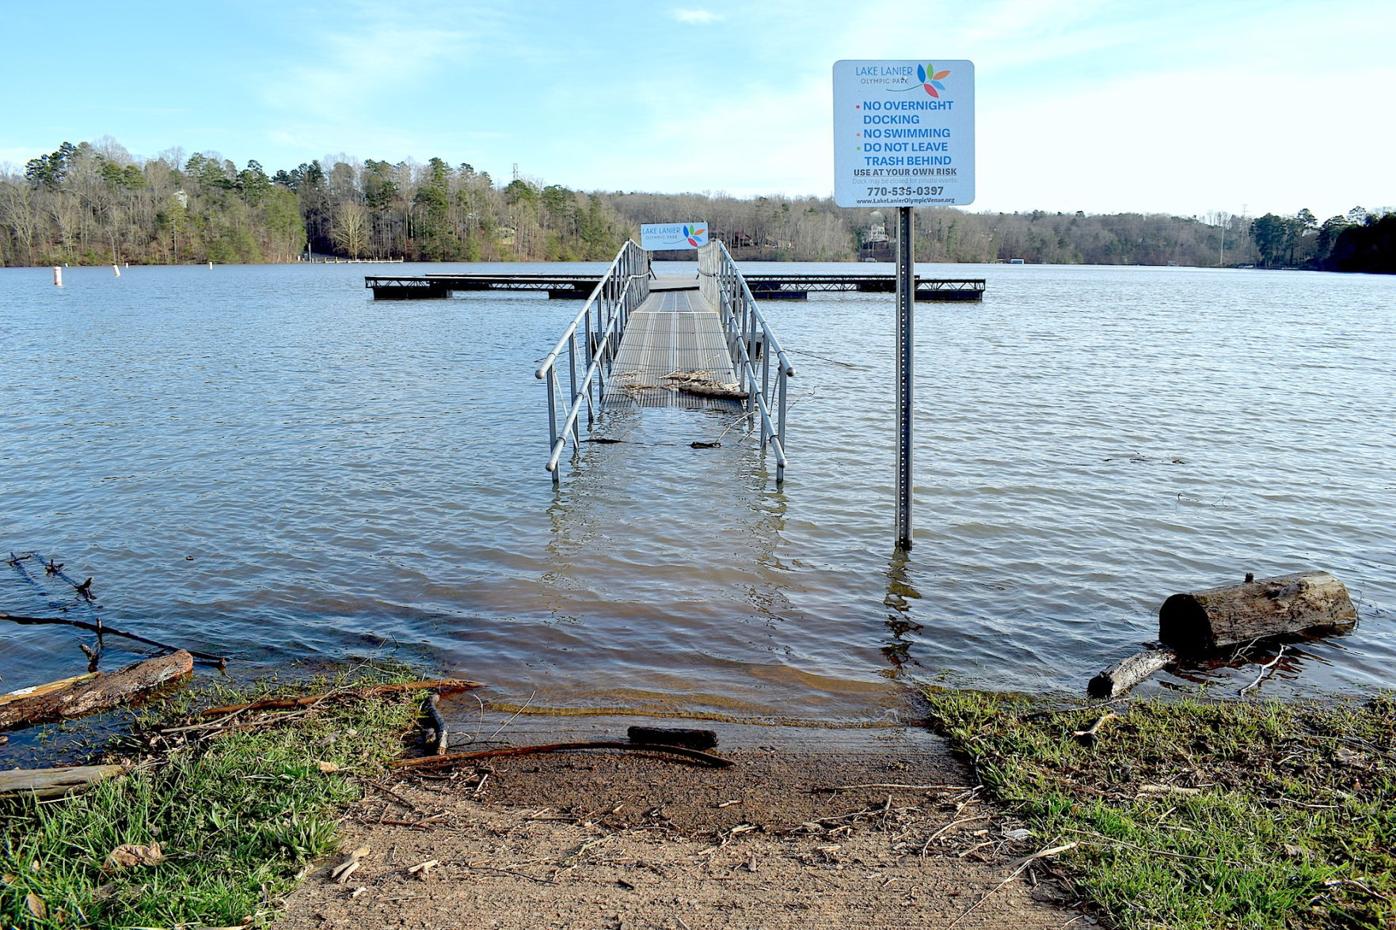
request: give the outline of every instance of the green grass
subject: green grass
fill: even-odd
[[[185,745],[119,779],[58,803],[12,802],[0,806],[0,924],[24,928],[233,926],[250,919],[259,926],[269,922],[276,899],[288,892],[306,864],[333,851],[337,841],[336,817],[341,807],[361,796],[353,774],[376,771],[401,749],[400,735],[418,714],[418,698],[391,698],[328,704],[296,722],[249,732],[230,732],[196,745]],[[142,719],[146,730],[182,719],[195,699],[204,706],[253,700],[277,689],[260,684],[250,689],[186,692]],[[159,842],[168,858],[162,864],[107,873],[100,867],[110,851],[120,844]],[[412,676],[395,670],[358,673],[352,683],[404,680]],[[306,683],[296,691],[311,693],[351,682],[343,678]],[[31,893],[42,901],[46,917],[36,919],[29,905]],[[335,763],[340,771],[322,773],[319,762]]]
[[[1362,704],[1142,700],[1117,708],[1120,718],[1106,723],[1095,746],[1084,746],[1070,734],[1090,726],[1103,712],[1097,707],[1050,708],[1028,697],[933,689],[927,693],[935,723],[970,760],[994,797],[1026,818],[1043,845],[1077,842],[1061,860],[1079,892],[1122,928],[1392,928],[1396,920],[1396,695],[1386,694]],[[1202,789],[1196,794],[1140,794],[1144,784]]]

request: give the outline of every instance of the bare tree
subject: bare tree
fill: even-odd
[[[367,211],[362,204],[351,201],[339,203],[335,219],[333,236],[336,243],[348,253],[350,257],[361,258],[368,241],[369,231]]]

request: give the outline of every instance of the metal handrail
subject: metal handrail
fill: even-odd
[[[699,250],[699,269],[704,297],[719,310],[730,356],[740,385],[746,392],[745,404],[748,417],[759,413],[761,445],[763,449],[769,444],[776,456],[776,485],[782,484],[787,460],[785,452],[788,378],[795,376],[795,370],[774,332],[765,319],[744,278],[723,242],[714,240]],[[774,355],[777,361],[774,384],[771,377],[771,359]],[[759,379],[756,370],[756,360],[759,356],[761,371]],[[777,406],[773,423],[771,405]]]
[[[545,356],[534,375],[547,383],[550,438],[550,455],[546,466],[555,484],[559,482],[558,466],[570,435],[575,455],[580,443],[576,426],[584,400],[590,427],[605,396],[608,378],[631,312],[645,300],[649,291],[650,256],[636,243],[631,239],[623,245],[581,309],[552,350]],[[558,427],[558,397],[563,394],[556,364],[565,349],[567,353],[570,391],[560,434]],[[585,335],[582,350],[586,368],[579,384],[577,373],[577,340],[579,329]]]

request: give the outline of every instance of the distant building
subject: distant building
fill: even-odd
[[[875,210],[870,216],[870,223],[862,232],[859,249],[859,261],[893,261],[892,244],[888,236],[884,213]]]

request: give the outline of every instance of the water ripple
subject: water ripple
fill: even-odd
[[[1353,635],[1304,647],[1303,675],[1266,688],[1349,690],[1394,684],[1396,575],[1389,528],[1396,506],[1389,426],[1396,421],[1396,280],[1359,276],[1138,268],[930,267],[924,273],[989,277],[984,304],[918,306],[915,549],[904,563],[891,553],[892,303],[886,296],[833,295],[765,308],[798,360],[787,487],[774,489],[770,464],[734,429],[711,451],[688,446],[723,432],[729,411],[652,410],[617,414],[604,427],[625,444],[585,446],[555,494],[542,469],[546,420],[532,366],[577,308],[574,302],[501,297],[374,305],[355,267],[134,268],[117,280],[97,269],[71,269],[60,292],[41,270],[0,270],[0,549],[42,548],[96,579],[107,618],[186,643],[240,653],[251,666],[391,653],[489,681],[496,698],[560,706],[676,708],[864,720],[895,712],[894,679],[944,679],[995,687],[1078,691],[1089,674],[1154,635],[1156,607],[1168,593],[1261,574],[1325,567],[1349,582],[1363,619]],[[26,628],[0,639],[0,674],[10,687],[72,672],[80,657],[70,631]],[[38,613],[43,599],[13,575],[0,576],[0,609]]]

